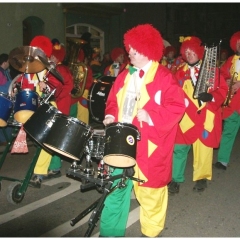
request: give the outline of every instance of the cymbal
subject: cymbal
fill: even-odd
[[[66,40],[68,40],[75,43],[76,44],[85,44],[88,42],[80,38],[69,38]]]
[[[56,69],[54,65],[49,62],[44,58],[43,59],[40,55],[39,58],[48,70],[59,80],[63,83],[64,81],[63,77],[61,75]]]
[[[10,63],[12,67],[21,72],[28,73],[35,73],[40,72],[45,69],[45,67],[43,63],[39,60],[39,56],[43,57],[41,58],[43,59],[47,59],[46,55],[45,54],[40,48],[28,46],[24,46],[22,47],[18,47],[12,50],[9,54],[9,63]]]

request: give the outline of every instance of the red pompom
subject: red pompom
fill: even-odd
[[[39,48],[45,53],[47,57],[50,57],[52,53],[52,44],[51,40],[48,37],[41,35],[34,37],[31,42],[30,45],[30,46],[34,47],[38,47]]]

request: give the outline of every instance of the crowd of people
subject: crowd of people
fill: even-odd
[[[27,88],[38,93],[42,97],[54,90],[54,97],[50,103],[62,113],[75,118],[89,125],[88,99],[89,91],[96,77],[103,76],[110,76],[116,78],[107,98],[103,125],[108,126],[114,123],[126,123],[138,129],[142,138],[137,140],[136,165],[128,167],[109,166],[109,176],[113,177],[122,173],[125,178],[124,188],[118,188],[106,197],[100,220],[100,237],[124,237],[127,223],[131,200],[131,193],[133,189],[140,206],[140,220],[142,237],[159,237],[164,227],[168,205],[168,193],[175,194],[180,192],[180,186],[185,180],[185,170],[187,163],[189,151],[193,150],[193,192],[201,192],[205,190],[208,181],[212,180],[212,166],[226,171],[230,161],[232,148],[240,126],[240,59],[240,32],[233,33],[229,42],[234,55],[230,56],[226,49],[221,50],[215,66],[211,66],[210,69],[204,69],[205,53],[205,48],[200,38],[196,36],[188,36],[183,39],[178,55],[175,46],[164,47],[161,33],[150,24],[140,24],[127,31],[123,37],[123,47],[115,47],[101,58],[99,49],[92,50],[90,45],[91,33],[83,34],[82,39],[85,43],[77,57],[77,63],[84,63],[86,78],[86,85],[82,95],[73,97],[76,91],[74,84],[74,76],[66,62],[66,48],[56,39],[51,39],[46,36],[37,36],[31,40],[30,46],[39,48],[63,78],[63,82],[55,75],[50,72],[46,81],[45,77],[48,69],[44,68],[41,72],[33,73],[20,73],[17,83],[21,84],[21,89]],[[32,179],[29,184],[39,189],[43,180],[61,176],[61,156],[42,149],[35,167]],[[7,98],[12,78],[9,71],[9,55],[4,53],[0,55],[0,97]],[[4,135],[5,130],[10,136],[12,128],[8,126],[0,126],[0,140],[2,146],[8,141]],[[210,79],[199,79],[203,70],[212,72],[214,77]],[[194,97],[201,80],[205,86],[204,91],[200,92]],[[214,149],[218,149],[217,157],[218,161],[213,163]],[[118,186],[120,179],[114,179],[113,188]]]

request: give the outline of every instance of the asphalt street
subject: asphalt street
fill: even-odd
[[[28,173],[29,168],[36,152],[36,143],[28,138],[28,153],[24,154],[19,153],[15,154],[8,153],[0,170],[1,187],[0,198],[0,237],[82,237],[86,236],[93,237],[99,237],[99,221],[94,218],[92,204],[103,196],[95,187],[84,192],[80,190],[82,185],[86,183],[66,173],[74,173],[71,167],[75,160],[63,158],[62,163],[62,177],[49,180],[44,180],[40,189],[33,188],[28,185],[21,201],[18,203],[13,202],[13,194],[16,184],[21,185]],[[161,236],[166,238],[171,237],[240,237],[240,210],[239,206],[240,190],[239,184],[240,180],[240,134],[238,134],[234,145],[230,164],[226,171],[213,168],[213,178],[208,183],[207,189],[201,193],[197,193],[192,190],[194,183],[192,180],[192,152],[190,152],[186,171],[186,181],[180,185],[180,193],[173,195],[169,195],[169,202],[165,227]],[[126,233],[126,237],[140,237],[141,233],[139,219],[139,206],[132,192],[131,208]],[[93,168],[96,170],[99,162],[99,160],[92,158]],[[89,227],[93,219],[96,220],[96,225],[91,230],[91,234],[89,234]],[[89,177],[89,181],[97,181],[97,170],[94,175]],[[83,161],[76,163],[84,168],[86,163],[84,158]],[[1,159],[5,147],[1,145],[0,149]],[[217,149],[214,152],[214,162],[216,161]],[[82,217],[76,223],[74,222],[79,215]]]

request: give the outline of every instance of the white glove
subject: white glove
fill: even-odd
[[[103,123],[105,126],[109,124],[114,122],[114,117],[108,116],[103,120]]]
[[[147,111],[143,109],[139,109],[137,113],[137,118],[139,122],[143,122],[142,121],[149,123],[150,121],[150,117]]]

